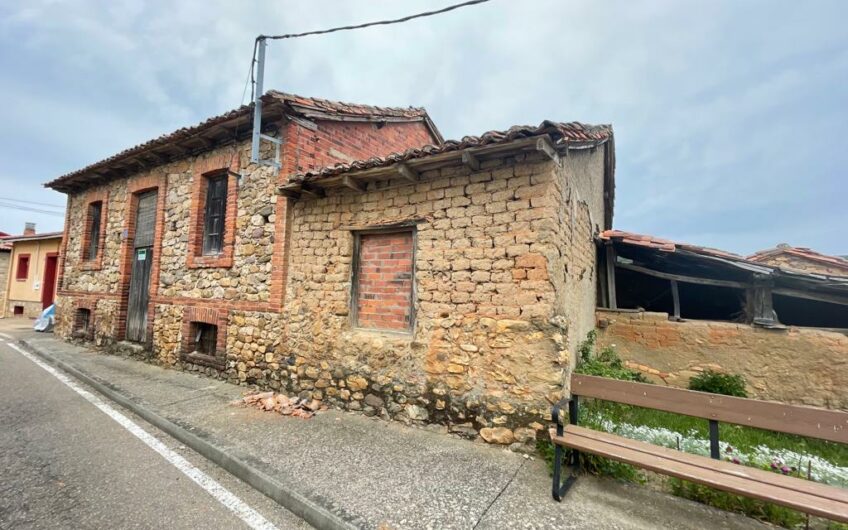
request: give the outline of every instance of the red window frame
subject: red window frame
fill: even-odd
[[[28,254],[19,254],[17,257],[16,272],[15,277],[17,281],[26,281],[28,278],[29,268],[31,261],[31,255],[27,253]]]

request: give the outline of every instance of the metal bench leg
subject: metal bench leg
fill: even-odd
[[[559,445],[555,444],[554,465],[552,493],[553,498],[558,502],[562,500],[567,492],[577,479],[577,474],[579,471],[579,452],[575,450],[567,450]],[[564,429],[560,416],[560,402],[554,406],[552,413],[552,420],[556,423],[558,436],[563,436]],[[577,396],[574,396],[569,402],[569,419],[570,423],[576,424],[578,416],[578,405]],[[563,483],[562,480],[563,460],[568,459],[567,465],[571,468],[571,472]]]

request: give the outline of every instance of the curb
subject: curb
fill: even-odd
[[[154,412],[134,402],[98,379],[28,343],[25,339],[19,339],[18,343],[29,351],[88,385],[110,400],[131,411],[159,429],[184,444],[282,506],[319,530],[353,530],[357,527],[330,511],[330,510],[279,482],[269,475]]]

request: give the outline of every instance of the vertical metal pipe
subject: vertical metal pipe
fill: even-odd
[[[263,94],[264,68],[266,45],[266,39],[261,36],[257,38],[257,49],[256,82],[254,94],[254,112],[252,137],[251,160],[254,163],[258,163],[260,159],[260,141],[262,110],[262,103],[261,99]]]
[[[712,459],[720,459],[719,432],[719,425],[717,420],[709,420],[710,453]]]

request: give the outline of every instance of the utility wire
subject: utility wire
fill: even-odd
[[[4,201],[22,203],[53,208],[59,209],[63,209],[66,207],[63,205],[59,205],[26,200],[8,197],[0,197],[0,201]]]
[[[302,37],[314,35],[325,34],[341,31],[360,29],[380,25],[387,25],[406,22],[410,20],[437,15],[463,7],[484,3],[491,0],[472,0],[456,4],[437,10],[415,14],[396,19],[378,21],[355,25],[344,26],[321,30],[290,34],[276,35],[260,35],[256,40],[265,39],[276,40]]]
[[[62,212],[45,210],[12,204],[0,202],[0,208],[4,208],[13,209],[32,212],[63,217],[65,214]]]
[[[319,30],[297,33],[274,35],[260,35],[255,39],[250,71],[250,77],[252,88],[252,99],[256,99],[254,73],[257,60],[256,56],[258,44],[260,40],[276,40],[297,38],[309,36],[327,34],[342,31],[361,29],[375,26],[396,24],[406,22],[414,19],[428,17],[444,13],[468,6],[485,3],[491,0],[469,0],[437,10],[419,13],[395,19],[370,22],[356,25],[341,26],[323,30]]]

